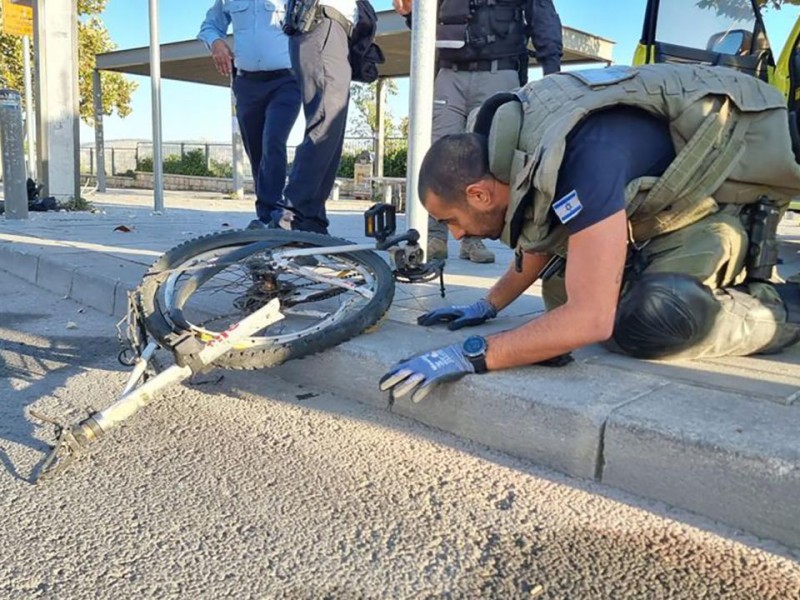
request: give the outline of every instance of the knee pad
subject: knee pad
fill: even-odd
[[[613,336],[616,343],[624,352],[636,358],[651,359],[667,358],[685,350],[704,339],[711,329],[720,306],[709,289],[693,277],[684,274],[670,273],[657,273],[641,276],[620,299],[617,311]]]

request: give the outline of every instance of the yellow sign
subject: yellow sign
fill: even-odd
[[[2,0],[2,30],[5,34],[21,36],[33,36],[33,11],[30,0]]]

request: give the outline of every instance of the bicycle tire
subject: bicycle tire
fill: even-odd
[[[232,350],[216,361],[214,366],[229,369],[256,369],[274,367],[287,361],[318,353],[351,339],[378,323],[388,311],[394,296],[395,287],[392,273],[388,264],[373,251],[359,251],[340,255],[369,269],[375,278],[375,292],[367,303],[339,322],[288,342],[271,344],[257,349]],[[255,242],[268,242],[276,248],[293,245],[323,248],[327,246],[348,245],[354,243],[343,239],[309,232],[277,230],[237,230],[211,234],[188,241],[169,250],[156,261],[144,276],[139,290],[146,330],[163,346],[168,347],[175,334],[186,332],[168,318],[159,303],[159,290],[172,270],[204,253]]]

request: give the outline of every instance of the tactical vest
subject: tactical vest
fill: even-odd
[[[437,44],[440,59],[456,63],[483,60],[492,60],[509,57],[519,57],[527,53],[526,46],[527,39],[522,0],[441,0],[438,11]]]
[[[566,231],[551,212],[559,169],[564,155],[567,135],[589,114],[611,106],[626,105],[637,107],[668,120],[677,157],[661,177],[641,177],[628,183],[625,199],[632,243],[640,244],[655,236],[681,229],[719,210],[721,205],[756,203],[762,195],[771,198],[784,210],[792,198],[800,195],[800,165],[795,163],[789,134],[785,100],[777,89],[753,77],[729,68],[692,65],[655,64],[638,67],[619,67],[571,72],[563,72],[526,85],[515,93],[488,99],[472,118],[475,131],[488,134],[490,169],[499,180],[510,184],[510,200],[501,240],[510,247],[528,251],[565,253]]]

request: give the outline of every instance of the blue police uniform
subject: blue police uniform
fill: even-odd
[[[341,22],[324,15],[327,10],[334,10],[351,24],[357,21],[357,6],[355,0],[324,0],[320,2],[321,16],[316,26],[310,31],[289,37],[291,63],[300,84],[306,127],[303,142],[297,147],[293,165],[284,194],[287,210],[280,226],[327,234],[328,222],[325,209],[325,202],[333,187],[341,156],[346,126],[351,78],[348,32]]]
[[[277,3],[272,0],[215,0],[202,24],[198,37],[209,49],[216,40],[225,38],[228,27],[232,24],[235,48],[233,91],[235,96],[237,117],[245,149],[250,160],[256,191],[256,212],[259,220],[266,224],[279,217],[283,211],[283,189],[286,182],[288,136],[299,113],[301,99],[299,86],[291,70],[287,36],[281,31],[285,9],[283,3]]]

